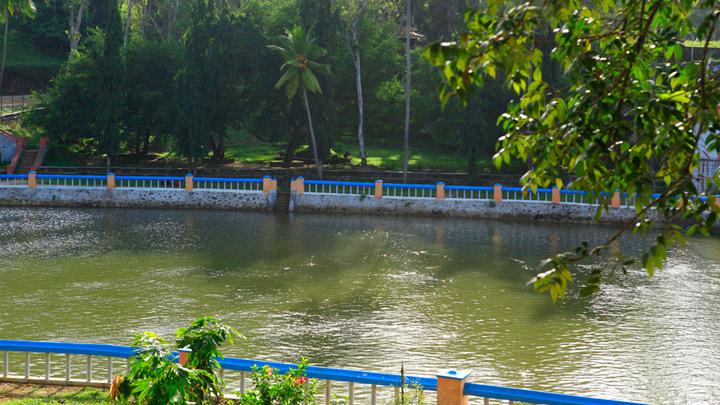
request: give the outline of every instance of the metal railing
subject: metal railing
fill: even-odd
[[[0,174],[0,187],[27,187],[27,174]]]
[[[494,188],[490,186],[445,186],[446,198],[450,199],[471,200],[492,200],[493,196]]]
[[[3,365],[0,381],[8,383],[33,383],[53,385],[66,385],[96,387],[107,387],[118,372],[129,367],[129,358],[134,355],[134,348],[104,344],[93,344],[0,340],[0,349]],[[307,370],[307,377],[323,382],[320,394],[321,403],[330,404],[336,398],[341,397],[349,404],[360,401],[374,405],[385,399],[397,399],[400,386],[432,393],[438,390],[438,378],[409,376],[353,370],[310,366]],[[513,388],[472,383],[465,383],[463,392],[474,403],[487,403],[501,401],[558,405],[629,405],[634,403]],[[267,365],[282,374],[298,365],[237,358],[218,359],[221,367],[219,374],[226,384],[226,393],[232,392],[232,387],[238,387],[236,392],[243,393],[252,388],[248,373]]]
[[[199,177],[195,177],[193,180],[193,189],[220,191],[248,191],[263,192],[263,179],[259,178],[249,178],[245,179],[237,178],[221,178]]]
[[[373,195],[375,183],[369,182],[347,182],[333,181],[311,180],[304,180],[304,192],[312,194],[352,195]]]
[[[116,176],[116,187],[122,189],[168,189],[185,190],[185,177],[163,176]]]
[[[436,194],[437,186],[429,184],[414,184],[392,183],[383,183],[383,197],[396,198],[436,198]]]
[[[543,202],[552,203],[552,189],[548,188],[539,188],[534,191],[532,189],[519,187],[502,187],[502,199],[512,201],[522,201]]]
[[[73,188],[103,188],[107,187],[107,176],[83,175],[63,175],[41,174],[37,174],[36,177],[38,187],[50,187]]]

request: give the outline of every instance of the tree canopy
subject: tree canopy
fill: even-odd
[[[499,120],[503,131],[494,160],[498,167],[515,159],[530,162],[531,166],[521,179],[525,186],[531,188],[554,185],[592,191],[608,203],[605,192],[621,191],[635,197],[636,218],[607,242],[613,242],[626,228],[645,233],[653,224],[653,211],[662,218],[662,230],[642,262],[649,275],[661,266],[670,245],[697,231],[708,233],[720,213],[713,194],[703,194],[692,181],[701,148],[716,151],[720,149],[720,121],[717,110],[720,99],[718,72],[710,62],[709,43],[715,37],[720,9],[714,1],[608,0],[545,2],[531,1],[514,6],[501,1],[491,0],[485,9],[472,10],[465,15],[466,31],[456,42],[435,43],[424,54],[442,73],[444,82],[439,95],[444,104],[455,96],[466,102],[487,82],[502,75],[516,97]],[[572,278],[570,263],[604,252],[609,245],[591,246],[585,244],[574,251],[558,255],[544,262],[542,270],[532,282],[539,291],[549,291],[553,299],[561,297]],[[692,36],[703,44],[698,60],[683,59],[683,41]],[[562,86],[553,85],[543,74],[545,65],[558,64],[565,75]],[[585,292],[593,292],[607,269],[595,269]],[[716,187],[720,180],[717,176],[713,181]]]

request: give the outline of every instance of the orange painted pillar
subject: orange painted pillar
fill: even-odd
[[[468,405],[468,397],[464,393],[464,386],[470,376],[470,372],[453,370],[442,370],[437,375],[437,405]]]
[[[376,180],[375,182],[374,197],[377,199],[381,199],[383,195],[383,181],[381,180]]]
[[[108,173],[107,176],[107,188],[108,190],[112,190],[116,187],[116,183],[115,174],[113,173]]]
[[[610,204],[612,208],[619,208],[621,203],[620,194],[618,190],[616,190],[613,194],[611,200],[611,204]]]
[[[271,187],[272,191],[277,191],[277,184],[278,182],[276,178],[272,178],[272,182]]]
[[[496,203],[498,203],[502,201],[502,185],[498,184],[496,184],[494,185],[493,194],[493,198]]]
[[[37,185],[37,173],[34,171],[30,171],[27,176],[28,182],[28,187],[31,188],[35,188]]]
[[[184,348],[186,349],[179,349],[178,352],[179,354],[178,363],[183,366],[186,366],[188,363],[190,355],[193,351],[190,349]]]
[[[290,191],[291,193],[296,191],[296,182],[295,178],[291,178],[290,185]]]
[[[188,191],[192,191],[193,189],[193,175],[188,173],[185,177],[185,190]]]
[[[436,199],[439,200],[444,200],[445,198],[445,183],[443,182],[438,182],[436,185]]]
[[[559,204],[561,203],[560,196],[560,189],[556,186],[552,188],[552,204]]]
[[[263,177],[263,193],[266,194],[270,193],[271,189],[271,181],[272,181],[270,176],[267,175]]]
[[[296,192],[299,196],[300,195],[304,194],[304,177],[300,176],[296,179]]]

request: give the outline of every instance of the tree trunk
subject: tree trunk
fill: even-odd
[[[5,23],[3,40],[3,44],[2,59],[0,62],[0,94],[2,94],[2,87],[6,62],[7,50],[8,43],[9,25],[9,19],[10,17],[9,12],[6,11],[5,16]]]
[[[409,158],[409,140],[410,118],[411,96],[411,61],[410,46],[411,38],[410,34],[411,26],[411,0],[406,0],[406,42],[405,46],[406,66],[405,97],[405,117],[403,143],[403,180],[407,182],[407,177]]]
[[[358,123],[358,138],[361,163],[362,168],[367,166],[367,159],[365,146],[364,123],[364,106],[362,82],[360,56],[359,49],[353,49],[353,60],[355,65],[356,73],[357,100],[358,104],[358,114],[359,118]]]
[[[144,136],[143,143],[143,153],[144,155],[148,155],[149,154],[150,146],[150,133],[148,132],[146,132]]]
[[[130,33],[132,20],[132,9],[134,4],[134,0],[128,0],[128,8],[125,27],[124,32],[124,45],[127,45]]]
[[[83,17],[86,6],[85,4],[80,4],[77,9],[77,13],[75,16],[72,10],[70,11],[68,36],[70,47],[70,57],[77,49],[79,44],[80,38],[80,30]]]
[[[367,167],[367,158],[365,146],[364,123],[364,103],[362,81],[359,36],[360,27],[365,9],[367,5],[367,0],[360,0],[359,7],[352,21],[350,29],[351,29],[350,47],[352,60],[355,68],[356,78],[356,86],[358,109],[358,135],[359,149],[361,161],[361,167]]]
[[[307,93],[306,89],[303,87],[303,94],[304,100],[308,121],[312,149],[314,157],[316,164],[317,171],[319,179],[322,179],[323,173],[322,163],[319,157],[315,133],[314,131]]]

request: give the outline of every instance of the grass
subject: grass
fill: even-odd
[[[284,144],[274,144],[261,142],[250,136],[237,134],[228,141],[226,149],[226,157],[234,159],[239,163],[268,163],[276,159],[278,153],[284,151]],[[425,147],[411,147],[409,163],[410,170],[431,170],[449,172],[464,172],[467,168],[466,159],[458,152],[441,151]],[[375,146],[371,145],[367,147],[368,165],[387,170],[397,171],[402,170],[403,151],[401,147],[391,146]],[[357,144],[342,142],[334,142],[333,151],[340,155],[350,152],[352,166],[359,166],[361,162],[359,155],[359,148]],[[490,168],[490,159],[479,163],[480,168]]]
[[[78,405],[99,404],[109,404],[107,390],[94,389],[90,388],[75,388],[8,384],[0,384],[0,404],[7,405],[29,405],[52,404]]]
[[[11,29],[8,40],[7,68],[16,69],[39,68],[56,70],[66,60],[66,56],[62,52],[54,51],[38,46],[30,34],[12,30]]]

